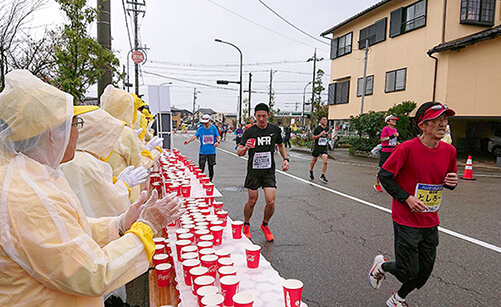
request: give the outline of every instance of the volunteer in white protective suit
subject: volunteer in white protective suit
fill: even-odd
[[[13,71],[6,75],[6,86],[0,96],[0,306],[104,306],[102,295],[125,284],[146,271],[154,251],[153,234],[179,216],[179,205],[177,201],[166,198],[158,201],[156,191],[143,206],[146,193],[120,217],[86,218],[76,196],[59,170],[59,163],[68,161],[73,157],[78,137],[78,126],[82,126],[82,120],[74,116],[71,96],[41,81],[26,71]]]

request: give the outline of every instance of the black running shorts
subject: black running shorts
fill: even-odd
[[[314,157],[318,157],[324,154],[328,155],[327,148],[325,147],[326,148],[319,147],[315,147],[313,151],[312,152],[312,156]]]
[[[199,164],[201,164],[205,165],[206,162],[208,162],[208,165],[212,166],[216,165],[216,154],[210,154],[206,155],[202,154],[199,154]]]
[[[260,175],[254,175],[247,174],[245,181],[244,187],[251,190],[257,190],[261,187],[264,188],[268,187],[272,188],[276,188],[275,172],[271,173],[266,172]]]

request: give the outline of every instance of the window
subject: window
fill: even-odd
[[[365,95],[372,95],[373,93],[373,80],[374,76],[372,75],[366,77],[366,88]],[[363,77],[362,77],[357,80],[357,97],[361,97],[362,96],[363,88]]]
[[[386,93],[390,92],[401,91],[405,90],[406,78],[406,68],[401,69],[392,71],[386,73],[385,87],[385,91]]]
[[[345,104],[349,102],[349,94],[350,80],[334,83],[329,84],[328,103],[330,105],[341,104]]]
[[[421,0],[409,6],[400,8],[390,13],[390,37],[394,37],[407,32],[426,26],[426,13],[427,5],[426,0]]]
[[[364,49],[367,38],[370,46],[385,40],[386,38],[386,30],[387,18],[384,18],[369,26],[360,30],[359,39],[358,44],[359,42],[359,49]]]
[[[478,25],[493,26],[494,24],[495,9],[496,1],[494,0],[461,0],[461,7],[460,24],[471,24]]]
[[[346,35],[335,38],[331,40],[331,57],[330,55],[331,60],[340,56],[351,53],[352,49],[352,32],[351,32],[347,34]]]

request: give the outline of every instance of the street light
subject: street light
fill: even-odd
[[[304,88],[303,95],[302,113],[302,125],[304,128],[305,124],[304,112],[305,110],[305,93],[307,86],[311,84],[312,83],[311,81],[307,83]]]
[[[241,123],[242,113],[242,98],[243,94],[242,85],[242,72],[243,56],[241,51],[238,47],[233,44],[219,39],[215,39],[215,41],[219,43],[223,43],[231,46],[237,49],[240,54],[240,70],[239,89],[239,94],[238,119],[238,123]],[[237,83],[235,82],[229,82],[228,80],[228,83]],[[217,83],[220,84],[225,84],[223,83]]]

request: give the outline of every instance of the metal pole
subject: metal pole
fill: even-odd
[[[138,2],[134,1],[134,12],[133,10],[134,18],[134,50],[138,50],[139,46],[138,33],[138,16],[139,12],[138,11],[137,3]],[[135,63],[134,65],[135,69],[135,94],[139,96],[139,64]]]
[[[249,73],[249,82],[248,87],[249,85],[249,90],[248,107],[248,116],[250,119],[251,115],[251,89],[252,77],[252,73]]]
[[[363,88],[361,99],[361,109],[360,114],[363,114],[364,101],[366,89],[366,78],[367,64],[368,52],[369,42],[368,38],[366,38],[365,45],[364,67],[363,78],[363,84],[362,88]]]
[[[111,51],[111,27],[110,4],[111,0],[97,0],[98,15],[97,28],[97,39],[99,44],[104,48]],[[104,73],[98,81],[98,97],[100,97],[104,90],[106,86],[112,82],[112,74],[111,69],[107,68]]]
[[[269,105],[271,105],[272,95],[272,83],[273,75],[273,71],[274,70],[270,69],[270,77],[269,92]]]
[[[313,70],[312,89],[312,93],[311,108],[311,112],[310,110],[311,117],[313,116],[314,108],[315,90],[314,92],[315,86],[316,68],[317,57],[316,56],[316,47],[315,50],[313,60],[314,64],[313,65]],[[311,124],[313,121],[312,119]]]
[[[303,91],[302,110],[302,115],[301,113],[302,119],[302,125],[304,128],[305,124],[305,115],[304,117],[305,113],[305,92],[308,85],[312,83],[310,82],[308,82],[305,86]]]
[[[242,77],[243,71],[243,57],[242,53],[239,48],[237,48],[240,54],[240,73],[239,88],[240,92],[239,97],[239,123],[242,123],[242,109],[243,91],[243,75]]]

